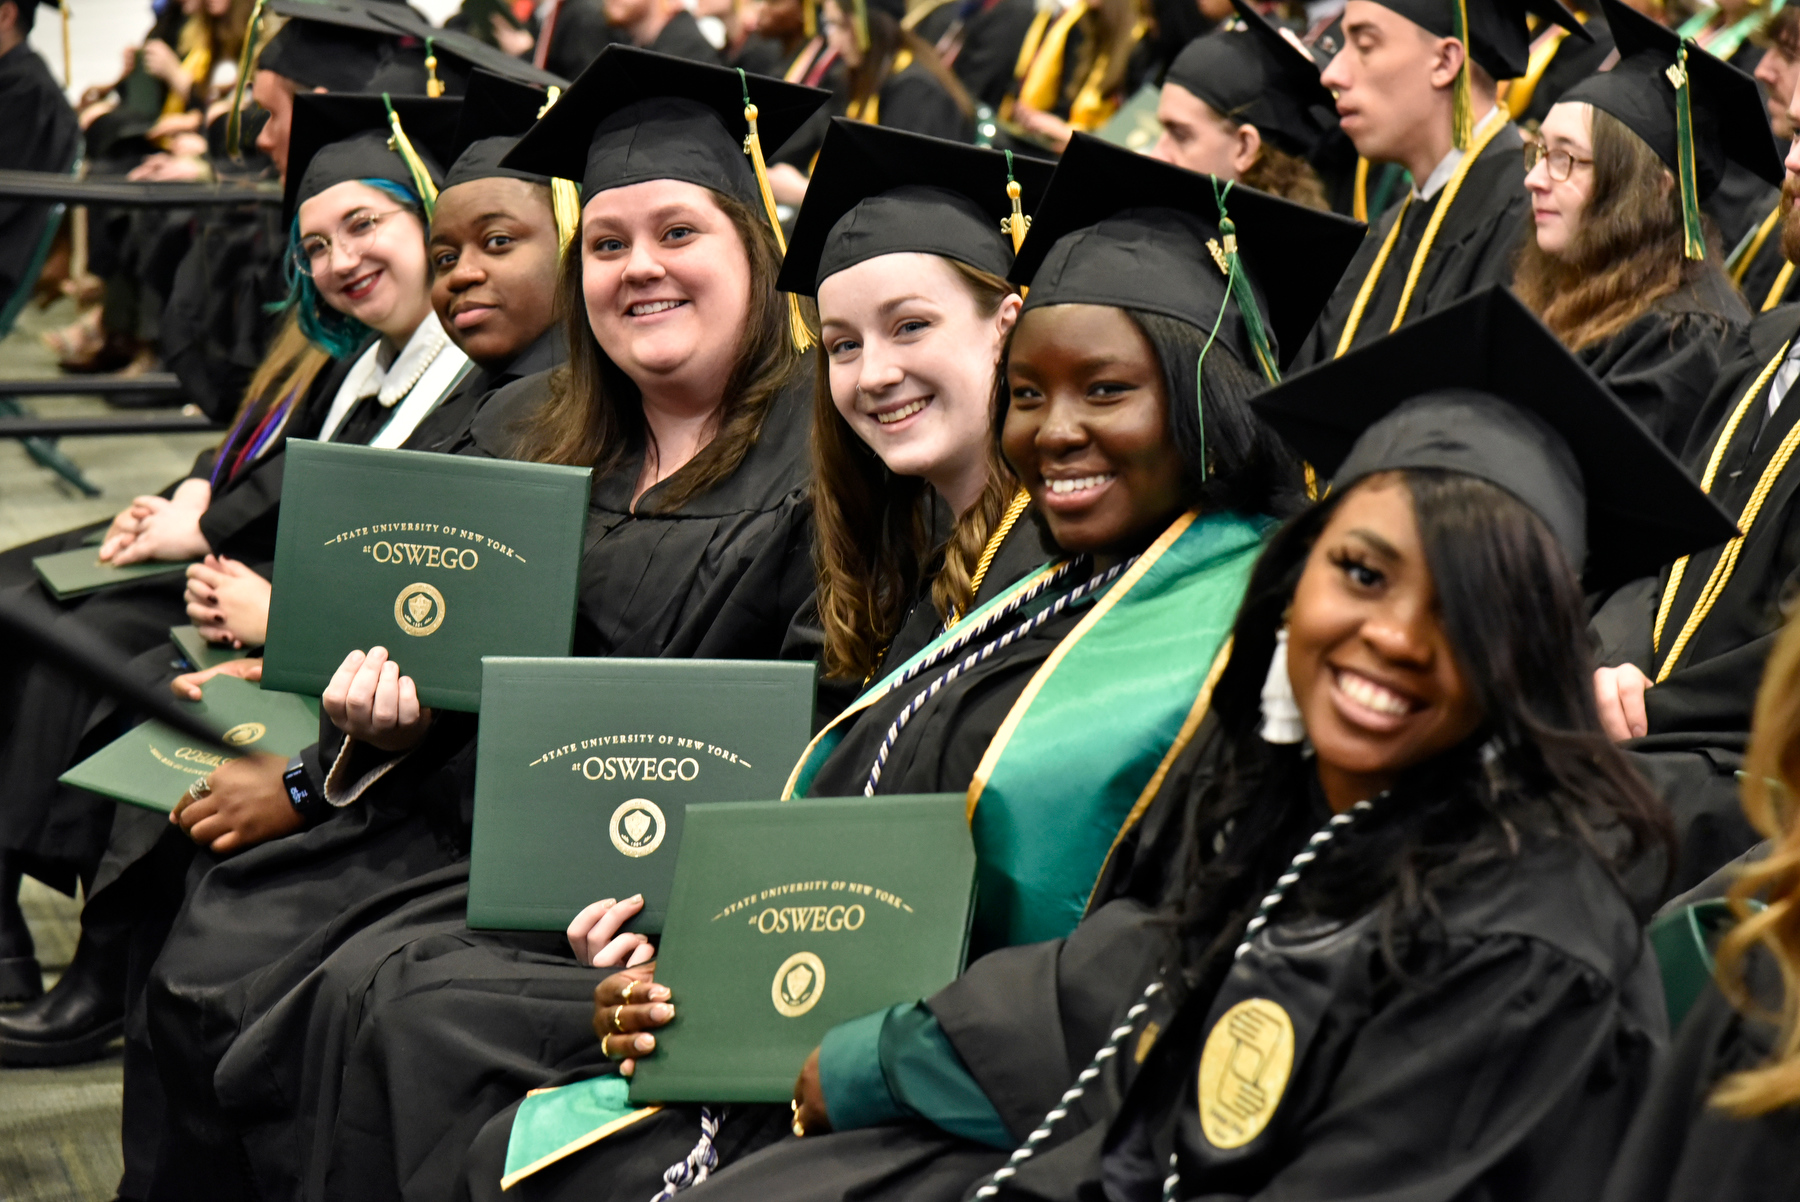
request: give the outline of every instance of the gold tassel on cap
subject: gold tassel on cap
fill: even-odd
[[[758,108],[750,99],[745,70],[738,68],[745,106],[744,113],[748,131],[744,143],[744,151],[750,158],[768,220],[781,254],[785,257],[787,246],[769,181],[757,124]],[[814,342],[800,309],[798,297],[790,292],[788,298],[790,333],[796,348],[803,352],[811,348]]]
[[[428,221],[434,217],[438,191],[426,167],[408,138],[392,105],[390,94],[383,92],[382,97],[392,133],[389,140],[389,147],[401,156],[412,178]]]
[[[1006,192],[1011,203],[1011,215],[1001,221],[1002,232],[1010,236],[1016,256],[1021,248],[1030,226],[1030,218],[1022,212],[1022,190],[1013,175],[1012,167],[1013,153],[1009,150],[1004,151],[1007,167],[1007,177]]]
[[[1453,10],[1453,35],[1463,46],[1463,58],[1453,85],[1453,143],[1456,149],[1464,150],[1468,148],[1473,131],[1470,43],[1466,0],[1455,0]]]
[[[578,188],[573,181],[554,176],[551,181],[552,207],[561,248],[565,253],[573,242],[579,230],[581,208]],[[560,98],[563,90],[559,87],[552,85],[547,88],[547,101],[538,112],[537,116],[540,120]]]
[[[438,60],[435,54],[434,40],[428,36],[425,40],[426,55],[424,63],[429,75],[425,90],[429,98],[441,98],[445,93],[446,87],[437,74]]]
[[[227,125],[226,144],[228,156],[234,161],[242,161],[242,114],[244,99],[256,56],[256,46],[265,0],[256,0],[246,27]]]

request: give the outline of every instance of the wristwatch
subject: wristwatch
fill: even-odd
[[[303,755],[297,753],[288,763],[283,775],[283,783],[294,809],[309,826],[323,815],[327,806],[322,791],[315,787],[305,767]]]

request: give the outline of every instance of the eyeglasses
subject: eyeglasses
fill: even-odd
[[[378,234],[382,223],[386,218],[409,210],[397,209],[378,213],[363,211],[353,213],[341,223],[335,235],[330,238],[315,234],[302,238],[292,253],[293,263],[300,272],[310,277],[328,269],[335,245],[353,262],[366,252]]]
[[[1542,142],[1527,139],[1524,144],[1523,153],[1525,169],[1528,175],[1541,162],[1546,163],[1548,176],[1555,182],[1564,182],[1569,179],[1577,165],[1592,165],[1593,159],[1579,157],[1565,150],[1548,150]]]

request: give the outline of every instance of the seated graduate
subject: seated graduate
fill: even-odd
[[[360,252],[336,260],[337,273],[320,282],[297,275],[288,322],[252,382],[236,421],[219,446],[203,454],[169,497],[139,497],[106,528],[83,527],[0,555],[0,585],[19,602],[67,626],[98,632],[126,656],[150,655],[153,678],[166,669],[169,627],[187,621],[180,579],[161,578],[105,588],[62,603],[51,598],[31,571],[32,557],[76,548],[100,534],[99,557],[115,564],[214,558],[191,569],[213,579],[207,586],[245,595],[252,615],[266,604],[286,437],[319,437],[328,407],[366,383],[372,394],[384,378],[379,369],[359,378],[357,348],[382,342],[387,327],[404,343],[431,312],[418,184],[400,157],[384,150],[346,162],[346,174],[320,174],[306,193],[308,218],[323,229],[325,207],[337,203],[339,219],[379,211]],[[12,913],[21,868],[71,892],[77,876],[91,883],[117,804],[60,789],[55,779],[77,759],[101,701],[94,688],[39,660],[38,648],[19,645],[0,668],[3,783],[0,789],[0,915]],[[456,102],[400,98],[395,107],[415,128],[427,155],[454,130]],[[341,98],[308,97],[305,135],[314,150],[357,129]],[[0,973],[0,995],[34,997],[39,990],[27,940],[10,958],[0,936],[0,960],[16,957],[21,993]],[[412,392],[435,403],[465,360],[451,347],[435,373],[417,381]],[[285,210],[294,220],[288,250],[300,256],[300,197],[306,163],[296,158]],[[364,441],[369,431],[341,428],[329,432],[338,441]],[[223,623],[208,623],[206,634],[217,642],[232,640]],[[357,273],[355,294],[345,287],[345,268]]]
[[[1186,849],[1162,912],[1122,899],[1093,912],[1066,940],[995,952],[931,999],[835,1029],[795,1090],[801,1138],[711,1177],[698,1198],[1277,1198],[1595,1198],[1666,1031],[1660,980],[1619,875],[1668,839],[1656,802],[1601,731],[1588,688],[1580,564],[1592,585],[1728,534],[1729,523],[1622,408],[1510,295],[1495,289],[1274,389],[1252,404],[1334,483],[1329,495],[1277,533],[1256,567],[1212,708],[1217,721],[1170,772],[1153,806],[1176,810]],[[833,1049],[861,1044],[865,1054],[833,1069]]]
[[[1025,35],[999,115],[1002,121],[1018,129],[1027,142],[1061,153],[1075,132],[1094,132],[1104,125],[1156,69],[1154,33],[1156,25],[1144,0],[1101,0],[1095,3],[1040,6]]]
[[[1529,68],[1529,15],[1572,31],[1571,38],[1590,37],[1558,0],[1347,0],[1342,19],[1342,45],[1320,77],[1335,92],[1342,131],[1370,165],[1398,164],[1410,174],[1414,185],[1393,209],[1371,220],[1370,234],[1297,361],[1304,365],[1316,364],[1493,284],[1507,283],[1531,208],[1518,161],[1522,136],[1496,98],[1497,80],[1516,78]]]
[[[971,141],[974,133],[974,105],[960,81],[943,64],[932,47],[900,24],[905,12],[904,0],[872,0],[868,3],[833,0],[822,0],[819,10],[828,47],[844,63],[846,92],[844,115],[854,120],[959,141]]]
[[[1011,277],[1031,290],[1009,339],[994,403],[1001,448],[1040,518],[1055,561],[1006,589],[887,673],[815,741],[794,771],[792,792],[817,796],[968,791],[979,870],[971,955],[1068,933],[1089,902],[1132,889],[1131,868],[1113,855],[1136,820],[1145,793],[1203,720],[1248,572],[1276,515],[1301,499],[1301,468],[1245,404],[1277,364],[1260,312],[1280,339],[1305,330],[1359,238],[1355,223],[1242,190],[1230,191],[1222,218],[1213,181],[1083,135],[1074,140],[1032,222]],[[664,1168],[687,1156],[699,1130],[724,1161],[786,1133],[789,1114],[775,1107],[670,1107],[508,1188],[508,1196],[561,1199],[616,1188],[622,1197],[654,1190]],[[678,1004],[642,965],[606,978],[593,999],[600,1049],[628,1076]],[[497,1198],[513,1111],[490,1122],[470,1156],[467,1184],[474,1198]],[[1225,276],[1207,246],[1223,231],[1239,254]]]
[[[991,426],[993,392],[1002,344],[1017,319],[1022,297],[1007,276],[1015,247],[1001,229],[1012,221],[1008,186],[1018,187],[1021,215],[1034,211],[1051,175],[1050,165],[835,118],[826,137],[784,266],[783,286],[817,299],[823,356],[813,413],[814,515],[823,676],[859,692],[884,663],[902,663],[945,628],[1045,561],[1033,524],[1021,521],[1030,499],[1002,457]]]
[[[813,654],[811,642],[787,640],[813,589],[806,447],[812,381],[791,314],[774,287],[781,255],[745,145],[745,86],[767,137],[778,143],[827,99],[823,92],[622,47],[609,47],[502,161],[503,167],[583,181],[580,253],[566,256],[558,284],[570,365],[515,382],[488,401],[472,427],[473,452],[595,467],[577,601],[575,654],[765,659]],[[471,719],[420,708],[413,683],[381,648],[349,656],[322,700],[334,734],[289,765],[249,756],[213,772],[201,822],[189,834],[207,839],[236,811],[295,832],[219,861],[195,881],[147,985],[147,1024],[170,1115],[158,1175],[194,1197],[237,1197],[250,1187],[236,1169],[247,1161],[265,1197],[292,1190],[308,1171],[315,1101],[294,1108],[265,1094],[318,1085],[310,1071],[342,1054],[304,1036],[310,1021],[333,1022],[329,983],[369,971],[426,925],[463,929],[474,749]],[[228,1050],[254,1067],[246,1077],[221,1067]]]
[[[1683,848],[1673,888],[1684,891],[1748,850],[1759,838],[1742,816],[1737,779],[1749,736],[1755,687],[1784,620],[1796,570],[1795,500],[1800,471],[1790,463],[1800,435],[1791,433],[1800,407],[1785,404],[1799,370],[1800,309],[1784,305],[1752,319],[1742,350],[1723,365],[1682,458],[1705,490],[1733,515],[1744,536],[1725,547],[1682,558],[1615,591],[1596,612],[1590,627],[1597,641],[1595,685],[1602,720],[1614,740],[1630,740],[1626,751],[1672,811]],[[1779,241],[1789,261],[1800,261],[1800,212],[1784,209]],[[1800,153],[1789,147],[1784,188],[1791,194],[1800,180]],[[1790,101],[1790,117],[1800,117],[1800,106]]]
[[[1033,0],[924,0],[910,5],[902,24],[933,46],[941,59],[952,69],[976,103],[997,111],[1005,98],[1022,45],[1036,15]]]
[[[1762,218],[1731,253],[1729,264],[1732,279],[1752,312],[1766,312],[1795,298],[1794,270],[1782,253],[1780,232],[1787,201],[1779,196]],[[1772,131],[1779,145],[1791,143],[1796,131],[1787,111],[1800,79],[1800,9],[1784,8],[1769,15],[1755,38],[1765,52],[1755,66],[1754,77],[1762,87]]]
[[[1149,154],[1196,172],[1209,173],[1316,209],[1329,208],[1324,188],[1310,161],[1338,129],[1333,96],[1319,81],[1320,67],[1292,34],[1276,28],[1245,0],[1233,0],[1240,22],[1194,40],[1173,60],[1164,78],[1156,115],[1162,131]]]
[[[1683,57],[1688,80],[1683,96],[1669,81],[1680,44],[1670,31],[1614,0],[1604,0],[1621,55],[1618,65],[1578,83],[1548,112],[1536,137],[1526,143],[1526,187],[1533,197],[1535,234],[1521,246],[1513,289],[1672,453],[1681,453],[1725,355],[1732,353],[1748,315],[1721,267],[1722,257],[1708,220],[1688,203],[1711,194],[1729,158],[1778,183],[1780,158],[1763,126],[1763,105],[1753,79],[1691,47]],[[1676,114],[1684,106],[1691,115],[1692,135],[1680,133]]]
[[[1705,987],[1677,1031],[1673,1049],[1650,1086],[1614,1168],[1602,1202],[1691,1202],[1727,1196],[1739,1202],[1771,1202],[1800,1195],[1800,1162],[1793,1153],[1800,1138],[1800,976],[1800,947],[1794,935],[1793,915],[1800,898],[1800,816],[1789,800],[1800,793],[1800,622],[1789,621],[1772,652],[1757,697],[1753,734],[1741,786],[1746,817],[1770,841],[1751,862],[1725,871],[1738,924],[1719,941],[1715,983]]]

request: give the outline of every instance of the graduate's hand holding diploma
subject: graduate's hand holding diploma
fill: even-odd
[[[384,751],[400,752],[412,749],[423,739],[431,723],[432,711],[420,704],[413,679],[402,675],[383,647],[376,646],[367,652],[353,651],[344,660],[321,696],[321,709],[336,727],[352,738]]]
[[[596,988],[593,1027],[600,1040],[603,1054],[618,1059],[621,1076],[629,1077],[634,1073],[637,1058],[655,1051],[656,1039],[652,1032],[671,1021],[675,1013],[669,988],[654,982],[654,960],[609,976]]]
[[[590,904],[576,915],[566,933],[577,962],[597,968],[636,967],[652,960],[657,950],[646,935],[620,932],[620,927],[643,909],[643,896],[639,894],[622,900],[607,899]]]
[[[203,698],[202,686],[216,675],[226,675],[253,682],[261,681],[263,661],[258,657],[230,661],[204,670],[181,674],[170,683],[170,689],[180,700],[199,701]]]
[[[1601,722],[1607,736],[1616,742],[1647,735],[1648,729],[1645,693],[1653,683],[1633,664],[1624,664],[1617,667],[1596,669],[1594,680],[1595,696]]]

